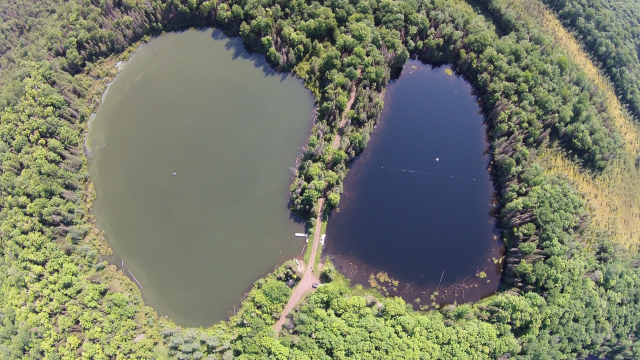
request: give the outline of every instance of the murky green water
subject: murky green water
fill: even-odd
[[[290,171],[311,127],[312,97],[299,80],[274,73],[261,58],[246,54],[239,40],[225,38],[220,32],[191,30],[167,35],[151,41],[156,49],[146,44],[138,50],[108,90],[104,102],[92,123],[88,141],[93,153],[90,174],[99,195],[93,207],[100,228],[106,230],[108,242],[141,284],[145,300],[162,315],[167,315],[179,324],[189,326],[206,326],[226,318],[255,280],[272,271],[275,266],[301,251],[303,241],[293,236],[294,232],[303,231],[303,227],[291,220],[287,206]]]

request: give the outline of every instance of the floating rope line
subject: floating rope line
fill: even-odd
[[[450,175],[448,175],[436,173],[425,172],[413,170],[404,169],[389,167],[391,168],[387,168],[388,170],[405,172],[412,173],[442,177],[451,178],[463,180],[475,181],[477,179],[473,178],[468,178]],[[382,169],[386,169],[383,166]]]

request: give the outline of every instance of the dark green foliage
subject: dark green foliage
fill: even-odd
[[[464,3],[420,0],[286,1],[106,1],[0,2],[0,180],[0,358],[160,358],[165,351],[178,358],[248,359],[413,358],[578,358],[590,353],[618,359],[640,357],[638,339],[640,275],[635,260],[604,239],[585,239],[582,230],[586,213],[581,197],[564,180],[542,174],[532,154],[547,146],[558,146],[592,172],[605,168],[620,142],[611,128],[602,92],[532,24],[519,22],[498,0],[482,1],[505,36],[497,36],[492,24]],[[331,206],[338,206],[343,180],[351,161],[363,151],[383,106],[384,88],[411,55],[433,64],[449,64],[473,85],[487,119],[488,133],[499,187],[500,219],[509,246],[504,292],[474,305],[451,306],[424,314],[413,312],[402,300],[357,296],[341,285],[322,286],[293,317],[280,338],[275,338],[271,326],[284,306],[297,277],[290,263],[257,282],[234,317],[206,330],[159,325],[157,315],[145,307],[136,289],[102,261],[96,248],[95,233],[87,217],[86,162],[81,148],[88,115],[95,108],[88,71],[108,72],[95,61],[123,50],[143,36],[192,25],[214,25],[241,36],[248,47],[265,55],[275,69],[295,71],[316,96],[317,118],[291,190],[291,208],[311,219],[319,196],[326,195]],[[343,119],[345,124],[337,151],[331,147]],[[335,278],[327,272],[324,280]]]
[[[590,53],[600,64],[614,84],[618,96],[622,103],[626,104],[631,112],[636,118],[640,118],[640,61],[639,57],[640,41],[640,4],[634,0],[620,1],[603,0],[597,1],[575,0],[542,0],[554,9],[564,24],[578,33],[580,38]]]
[[[603,94],[558,50],[534,27],[522,25],[505,37],[499,38],[481,18],[469,10],[455,9],[455,16],[465,21],[447,21],[452,15],[447,7],[424,3],[388,3],[380,6],[372,24],[370,20],[355,24],[350,21],[344,29],[349,35],[336,35],[336,43],[342,54],[332,48],[332,44],[312,44],[320,47],[324,55],[305,60],[294,69],[306,68],[308,62],[317,73],[306,73],[307,84],[317,93],[319,116],[297,177],[292,186],[292,209],[306,215],[313,211],[318,194],[317,189],[311,188],[311,194],[303,195],[310,188],[304,174],[309,163],[322,164],[323,169],[332,170],[342,179],[350,161],[361,151],[382,107],[382,88],[411,54],[428,63],[450,63],[475,86],[479,98],[492,125],[491,134],[497,149],[496,158],[501,177],[514,177],[517,158],[513,158],[511,153],[516,146],[525,149],[538,146],[549,136],[592,170],[602,170],[615,155],[619,136],[612,132]],[[341,121],[348,94],[355,82],[355,102],[347,122],[339,149],[328,156],[328,147]],[[489,3],[497,17],[506,12],[498,1]],[[404,14],[404,28],[395,22],[396,14]],[[405,33],[404,45],[397,30],[399,26]],[[353,69],[358,76],[349,75],[349,69]],[[336,194],[338,187],[328,189]]]

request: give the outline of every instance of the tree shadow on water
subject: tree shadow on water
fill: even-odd
[[[240,37],[230,37],[221,30],[215,29],[211,32],[211,37],[216,40],[229,40],[225,45],[225,48],[233,52],[232,59],[243,59],[253,61],[254,67],[260,69],[265,76],[272,77],[279,77],[281,82],[285,80],[289,77],[290,73],[286,72],[279,72],[272,68],[266,60],[264,55],[254,52],[247,48]],[[209,31],[212,29],[204,29],[201,31]]]
[[[300,225],[304,226],[304,232],[307,233],[311,230],[309,221],[306,220],[302,217],[296,213],[294,211],[290,210],[289,217],[289,219],[293,221],[296,225]]]

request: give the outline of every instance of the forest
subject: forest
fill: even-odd
[[[545,172],[539,154],[552,148],[589,175],[605,172],[614,160],[625,157],[623,139],[612,118],[603,90],[533,21],[522,20],[501,0],[471,2],[435,0],[183,0],[125,0],[25,1],[0,1],[0,299],[0,357],[10,359],[151,359],[167,357],[182,359],[439,359],[574,359],[594,355],[617,359],[639,358],[640,276],[638,254],[590,230],[590,209],[571,179]],[[330,281],[307,299],[278,336],[271,328],[286,303],[297,276],[288,263],[253,285],[239,312],[228,320],[205,329],[179,328],[145,305],[134,284],[100,257],[109,251],[89,212],[94,193],[88,177],[83,138],[90,114],[97,110],[105,83],[115,75],[114,64],[152,36],[193,26],[214,26],[243,39],[247,48],[264,55],[277,71],[290,71],[302,79],[314,95],[318,114],[291,187],[291,208],[313,223],[317,199],[325,194],[331,206],[339,205],[342,182],[353,159],[363,151],[383,107],[385,87],[411,56],[434,66],[448,64],[472,85],[485,116],[499,199],[499,221],[508,248],[504,284],[500,293],[474,304],[455,304],[427,312],[416,312],[400,298],[388,298],[348,286],[329,265],[322,276]],[[634,75],[615,77],[606,62],[600,62],[634,115],[639,73],[635,63],[614,60],[612,65]],[[575,17],[576,24],[613,20],[592,20],[602,10],[587,9]],[[344,112],[349,119],[337,150],[331,148]],[[617,25],[639,14],[631,5],[619,14],[601,16],[615,16]],[[638,34],[623,26],[617,35],[632,38]],[[351,109],[346,108],[351,93],[356,99]],[[558,8],[579,5],[557,1]],[[638,166],[625,170],[637,177]]]
[[[640,61],[639,57],[640,41],[640,20],[637,15],[640,10],[640,4],[634,1],[612,1],[608,0],[588,1],[544,0],[545,3],[555,10],[561,20],[572,30],[576,32],[584,45],[595,59],[600,63],[601,67],[615,85],[617,94],[636,119],[640,119]]]

